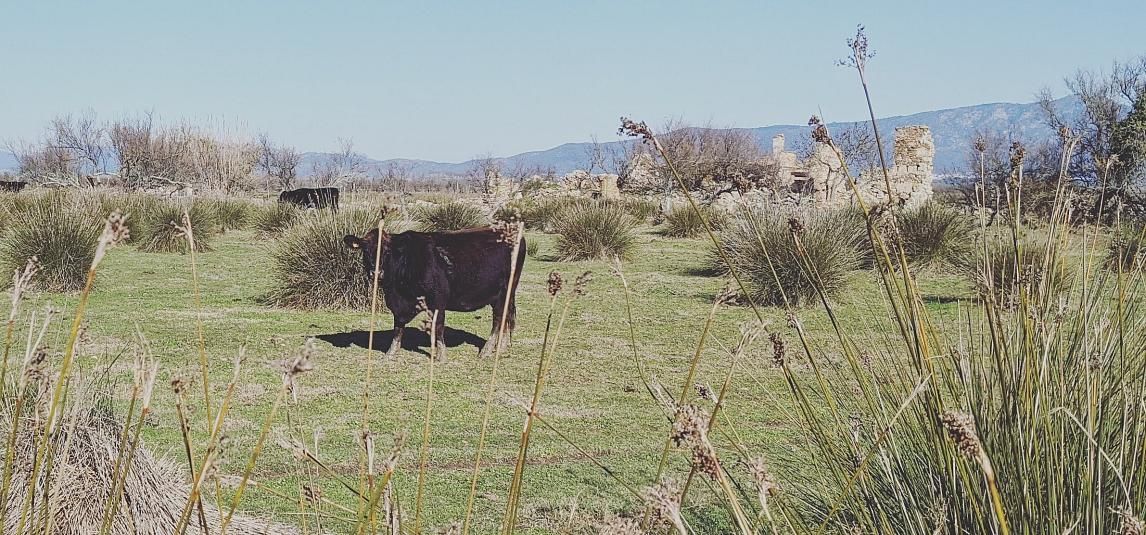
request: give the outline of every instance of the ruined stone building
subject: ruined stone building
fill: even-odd
[[[856,180],[856,185],[863,201],[869,205],[888,202],[887,183],[891,184],[892,204],[909,207],[919,205],[931,198],[934,164],[935,147],[928,127],[915,125],[896,128],[892,164],[888,170],[887,182],[879,169],[862,173]],[[781,167],[781,185],[787,184],[787,190],[798,195],[806,195],[817,205],[834,206],[850,204],[855,194],[848,184],[838,156],[830,147],[822,143],[814,143],[810,157],[801,162],[795,153],[784,150],[784,139],[781,133],[773,138],[773,157]]]

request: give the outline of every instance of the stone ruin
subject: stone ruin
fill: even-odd
[[[742,204],[759,204],[783,207],[838,207],[854,203],[855,193],[848,184],[837,154],[826,144],[814,143],[807,159],[786,149],[783,133],[772,138],[772,152],[761,161],[748,162],[742,167],[749,170],[750,176],[705,178],[694,195],[720,209],[732,211]],[[665,196],[668,183],[650,154],[642,152],[633,156],[622,176],[607,173],[595,174],[582,170],[569,172],[551,186],[534,191],[537,196],[579,196],[611,199],[626,194],[664,198],[663,209],[667,210],[677,203],[679,192]],[[928,126],[913,125],[895,128],[892,166],[887,171],[891,189],[891,204],[898,207],[916,207],[932,197],[935,147]],[[877,169],[861,173],[856,179],[856,187],[862,200],[869,206],[888,203],[887,187],[882,172]],[[521,196],[521,191],[502,176],[487,176],[487,203],[499,204]]]
[[[811,156],[800,164],[795,154],[783,150],[784,141],[782,133],[773,138],[773,157],[781,164],[781,183],[788,182],[790,192],[807,195],[816,205],[831,206],[847,205],[854,201],[854,193],[848,184],[838,157],[830,147],[823,143],[814,143]],[[932,197],[935,148],[929,127],[918,125],[896,127],[892,165],[886,172],[891,188],[891,204],[901,207],[912,207],[920,205]],[[881,171],[876,169],[862,172],[856,179],[856,186],[862,200],[869,205],[888,202],[888,188]]]
[[[809,156],[802,161],[796,153],[785,150],[784,134],[777,134],[772,141],[772,153],[767,157],[776,170],[776,179],[773,187],[751,189],[747,191],[736,190],[721,192],[712,201],[714,206],[731,211],[741,204],[768,204],[780,206],[798,206],[835,207],[853,204],[855,193],[848,183],[838,156],[831,147],[823,143],[814,143]],[[893,164],[888,170],[893,205],[908,208],[918,206],[932,197],[932,188],[935,148],[928,126],[904,126],[895,129]],[[855,179],[860,198],[869,206],[888,203],[887,187],[882,172],[876,169],[862,173]]]

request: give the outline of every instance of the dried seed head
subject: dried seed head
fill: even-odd
[[[618,135],[622,135],[632,137],[637,137],[645,141],[652,141],[654,138],[652,131],[644,121],[636,122],[626,117],[621,117],[621,125],[618,131]]]
[[[858,25],[855,37],[847,39],[846,44],[852,51],[852,55],[845,59],[839,62],[841,65],[848,66],[858,69],[862,72],[866,65],[866,61],[874,57],[875,53],[869,50],[869,43],[863,25]]]
[[[692,455],[691,462],[693,467],[713,480],[717,480],[720,470],[720,466],[715,451],[707,441],[696,445],[692,449]]]
[[[171,387],[173,391],[176,396],[180,396],[185,390],[187,386],[187,382],[185,378],[177,375],[171,379]]]
[[[718,306],[727,306],[735,304],[738,300],[738,292],[730,285],[726,285],[716,296],[715,301]]]
[[[740,336],[735,347],[733,348],[732,353],[735,357],[741,356],[755,341],[759,336],[765,332],[765,324],[757,320],[753,320],[740,325]]]
[[[979,457],[982,453],[982,445],[978,436],[973,418],[965,413],[947,410],[941,414],[940,419],[943,425],[961,453],[973,458]]]
[[[687,533],[681,516],[679,499],[680,495],[680,487],[674,482],[670,480],[663,480],[654,486],[644,489],[642,495],[656,520],[670,523],[678,533],[683,534]]]
[[[694,405],[684,405],[677,409],[672,427],[671,438],[678,447],[695,444],[701,440],[704,435],[707,424],[707,415],[698,407]]]
[[[786,361],[786,344],[782,337],[779,333],[771,333],[769,337],[773,348],[772,357],[772,363],[774,367],[783,367]]]
[[[1025,158],[1025,148],[1022,143],[1018,141],[1014,141],[1010,147],[1010,162],[1012,171],[1016,171],[1022,168],[1023,162]]]
[[[115,210],[105,221],[105,227],[99,239],[94,257],[91,266],[94,269],[102,260],[106,254],[107,250],[127,240],[129,236],[129,231],[125,223],[126,217],[119,210]]]
[[[1134,513],[1132,509],[1126,507],[1114,511],[1120,516],[1120,522],[1119,535],[1141,535],[1146,534],[1146,524]]]
[[[549,275],[547,286],[548,292],[554,298],[561,290],[563,286],[563,279],[560,273],[556,271],[551,271]]]
[[[786,315],[787,325],[790,328],[795,329],[799,329],[803,326],[800,321],[794,312],[789,311]]]
[[[718,400],[712,389],[707,385],[698,382],[693,385],[699,398],[707,400],[715,404]]]
[[[788,223],[790,231],[795,234],[802,234],[804,230],[804,225],[797,217],[791,217],[788,219]]]
[[[303,496],[306,501],[313,506],[319,502],[323,495],[321,488],[316,484],[304,483],[301,490]]]
[[[16,317],[18,308],[24,292],[30,287],[32,280],[39,270],[40,264],[38,257],[33,254],[27,261],[22,270],[17,269],[14,274],[12,291],[11,292],[11,305],[9,313],[9,319],[13,321]]]
[[[776,496],[779,492],[779,485],[768,470],[765,462],[762,457],[756,457],[748,462],[748,469],[757,487],[758,495],[758,499],[762,508],[766,510],[768,498]]]
[[[977,134],[973,141],[973,147],[975,151],[981,154],[986,152],[987,146],[987,142],[986,138],[981,134]]]
[[[575,279],[573,289],[573,294],[578,297],[585,295],[588,283],[592,281],[592,271],[586,271]]]
[[[598,535],[642,535],[645,533],[641,528],[639,522],[634,519],[614,516],[597,525]]]

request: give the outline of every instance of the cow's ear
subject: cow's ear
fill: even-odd
[[[344,242],[347,247],[351,249],[362,249],[362,240],[357,237],[353,235],[346,235],[344,238]]]

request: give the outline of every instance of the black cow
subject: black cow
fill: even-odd
[[[293,190],[289,190],[281,192],[278,200],[281,203],[289,203],[304,208],[311,208],[320,209],[330,207],[334,212],[338,212],[339,189],[332,187],[327,187],[323,188],[301,188]]]
[[[510,338],[515,325],[515,294],[524,264],[526,246],[524,237],[519,238],[519,252],[512,282],[510,278],[513,243],[516,227],[484,227],[457,231],[427,233],[410,231],[396,234],[382,233],[380,240],[378,229],[372,229],[362,238],[348,234],[343,240],[349,248],[362,251],[365,271],[373,276],[379,242],[382,248],[381,255],[380,284],[386,305],[392,311],[394,322],[394,338],[386,355],[391,356],[400,350],[404,326],[418,315],[421,298],[430,313],[438,312],[435,326],[437,347],[430,350],[440,358],[445,359],[444,327],[446,310],[468,312],[487,306],[492,306],[492,327],[490,335],[479,353],[479,357],[487,356],[500,343],[505,348],[510,340],[501,340],[499,330],[502,313],[508,298],[508,312],[506,316],[506,333]]]
[[[0,181],[0,192],[13,192],[13,193],[21,191],[24,187],[28,186],[26,182],[16,181]]]

